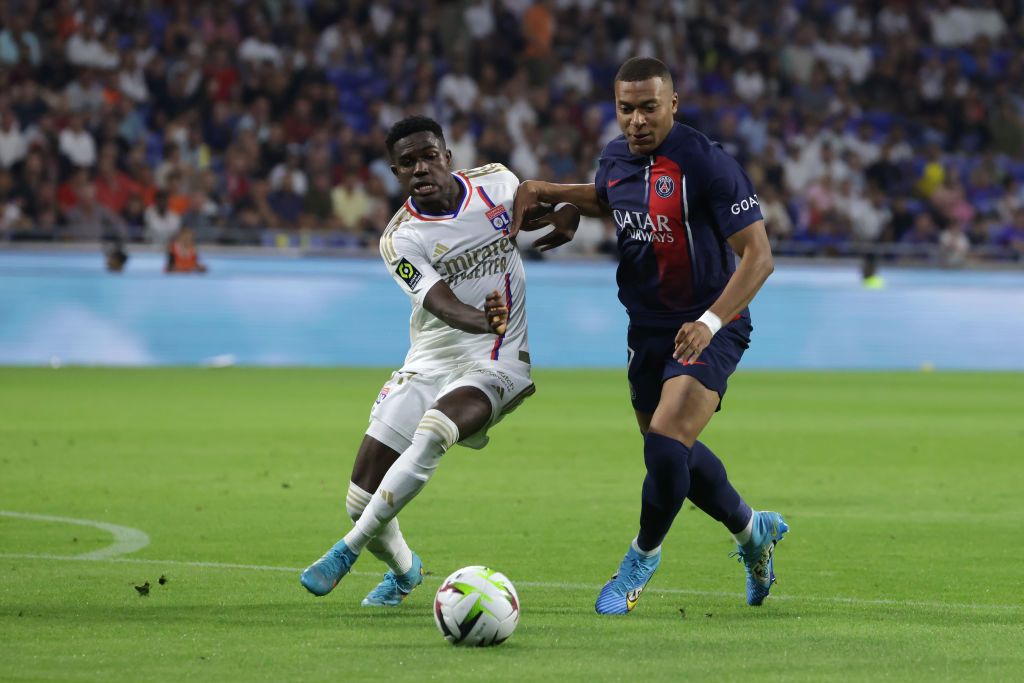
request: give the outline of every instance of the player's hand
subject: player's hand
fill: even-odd
[[[505,333],[508,320],[508,309],[500,293],[496,289],[486,296],[484,311],[489,326],[494,334],[501,335]]]
[[[673,357],[682,364],[687,364],[695,362],[703,351],[710,343],[712,336],[711,330],[702,322],[688,322],[683,324],[676,336]]]
[[[573,238],[578,228],[581,215],[579,210],[575,205],[568,204],[555,211],[529,221],[521,229],[525,231],[536,230],[549,225],[554,226],[551,231],[535,241],[532,246],[542,252],[550,250],[570,242]]]
[[[551,208],[540,202],[538,185],[537,181],[526,180],[521,183],[517,189],[513,204],[512,220],[509,230],[509,237],[514,239],[527,222],[547,212]]]

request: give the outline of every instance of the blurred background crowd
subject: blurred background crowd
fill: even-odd
[[[402,200],[383,147],[386,128],[407,114],[424,114],[442,121],[458,168],[501,161],[522,177],[587,183],[603,145],[617,134],[611,88],[617,66],[631,55],[656,56],[671,66],[680,100],[678,119],[719,140],[745,166],[754,184],[779,254],[871,253],[960,264],[974,259],[1024,259],[1024,0],[853,1],[549,0],[240,0],[164,2],[157,0],[5,0],[0,18],[0,240],[114,240],[166,244],[186,226],[200,243],[375,248],[377,236]],[[585,226],[573,248],[578,253],[612,253],[614,229],[599,222]]]

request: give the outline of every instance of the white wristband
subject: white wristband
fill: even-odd
[[[707,326],[711,332],[712,336],[720,330],[722,326],[722,322],[720,318],[710,310],[706,310],[698,319],[697,322],[701,322]]]
[[[562,202],[557,204],[556,204],[552,210],[552,212],[556,212],[563,207],[567,206],[571,206],[578,209],[575,205],[569,202]]]

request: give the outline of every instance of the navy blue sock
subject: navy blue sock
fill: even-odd
[[[647,472],[642,489],[642,501],[640,521],[640,531],[637,538],[637,544],[641,550],[652,550],[661,544],[690,490],[690,473],[689,462],[691,450],[678,440],[648,431],[644,439],[644,458]]]
[[[736,534],[745,528],[752,515],[751,509],[729,482],[725,467],[719,458],[702,442],[696,441],[691,451],[689,462],[691,482],[689,498],[696,506],[713,518],[724,524],[731,533]]]

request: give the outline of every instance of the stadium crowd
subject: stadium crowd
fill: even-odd
[[[166,244],[186,225],[201,242],[371,247],[401,199],[384,152],[384,131],[399,118],[417,112],[442,121],[458,168],[501,161],[522,177],[586,183],[604,143],[618,133],[610,88],[618,64],[632,55],[656,56],[671,65],[680,99],[678,119],[708,133],[744,164],[756,187],[769,230],[782,253],[844,253],[899,244],[956,265],[974,256],[1024,259],[1024,3],[1019,0],[858,1],[792,0],[779,2],[675,0],[272,0],[260,1],[7,0],[0,23],[0,240],[121,240]],[[580,230],[576,251],[608,252],[615,233],[609,224]]]

